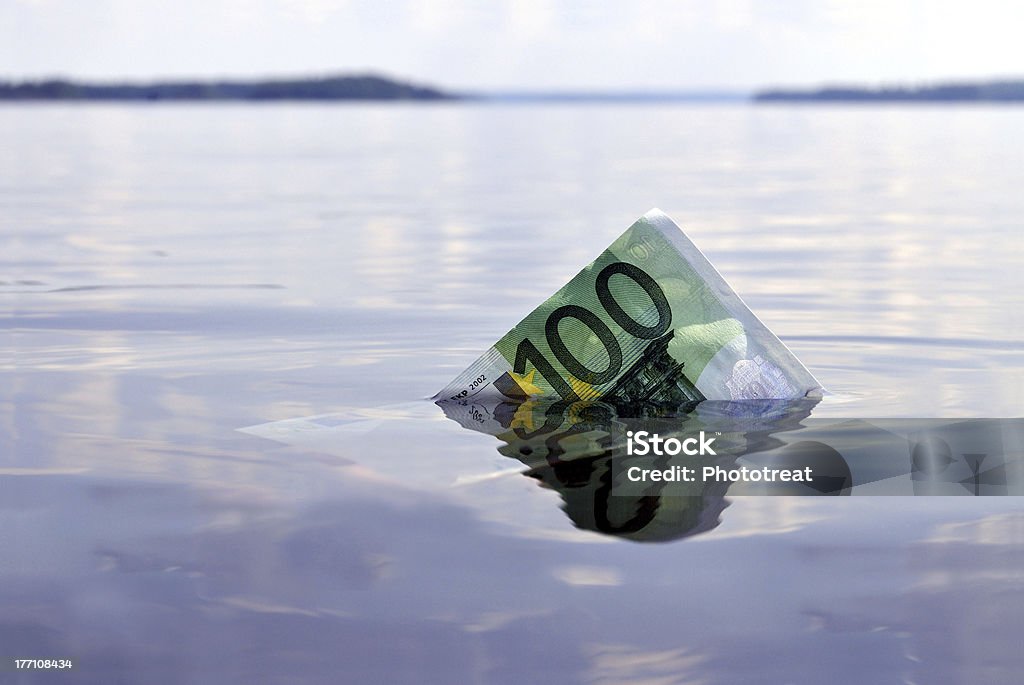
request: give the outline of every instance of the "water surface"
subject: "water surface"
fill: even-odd
[[[710,531],[664,544],[644,544],[575,527],[557,491],[539,487],[490,435],[466,431],[423,398],[431,395],[647,210],[658,206],[679,222],[741,296],[831,391],[814,416],[1018,416],[1024,371],[1021,331],[1024,130],[1019,109],[1003,107],[276,105],[32,105],[1,108],[0,251],[0,654],[75,658],[75,672],[37,677],[70,682],[791,682],[1018,682],[1023,607],[1024,509],[1017,498],[734,498]],[[364,419],[329,441],[275,441],[238,431],[243,427],[323,414]]]

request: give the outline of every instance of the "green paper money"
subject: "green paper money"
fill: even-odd
[[[536,309],[433,398],[439,402],[461,402],[477,396],[503,396],[513,400],[540,399],[571,402],[605,399],[621,402],[657,402],[674,403],[705,400],[789,399],[819,394],[822,386],[783,343],[752,313],[700,251],[668,216],[653,209],[631,226],[596,259]]]

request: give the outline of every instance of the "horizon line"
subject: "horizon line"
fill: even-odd
[[[95,101],[307,100],[316,101],[355,100],[427,100],[512,103],[564,103],[775,102],[1024,102],[1024,78],[942,81],[913,85],[882,85],[834,84],[800,88],[774,86],[754,88],[712,87],[632,87],[610,88],[578,87],[557,88],[547,87],[452,89],[385,75],[381,72],[367,70],[359,72],[337,72],[295,76],[93,81],[62,77],[14,80],[0,79],[0,101],[36,101],[40,100]]]

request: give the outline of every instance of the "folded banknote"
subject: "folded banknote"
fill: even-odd
[[[705,400],[785,399],[819,395],[822,387],[790,350],[754,315],[682,230],[664,213],[653,209],[631,226],[598,257],[512,329],[432,399],[438,402],[462,402],[478,396],[502,396],[514,400],[650,402],[678,403]]]

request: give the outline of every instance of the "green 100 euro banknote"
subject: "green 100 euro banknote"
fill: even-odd
[[[464,402],[478,396],[504,396],[514,400],[586,401],[602,399],[625,403],[795,398],[819,394],[821,385],[784,344],[753,314],[700,251],[668,216],[653,209],[631,226],[597,258],[511,330],[433,398],[439,402]]]

